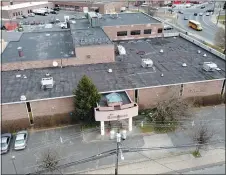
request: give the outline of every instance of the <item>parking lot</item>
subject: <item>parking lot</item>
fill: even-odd
[[[22,19],[17,19],[13,20],[18,22],[18,23],[35,24],[46,24],[51,23],[49,22],[53,19],[59,19],[62,23],[64,20],[64,16],[69,16],[69,18],[81,18],[79,17],[83,16],[81,12],[69,11],[60,10],[58,14],[48,14],[47,16],[37,15],[33,16],[35,17],[29,17]]]

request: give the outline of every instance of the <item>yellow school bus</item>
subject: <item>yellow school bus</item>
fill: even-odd
[[[201,31],[202,31],[202,27],[200,23],[196,21],[192,20],[189,20],[188,26],[196,30]]]

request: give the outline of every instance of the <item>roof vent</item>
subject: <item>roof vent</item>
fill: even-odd
[[[121,45],[116,46],[118,47],[119,55],[126,55],[126,51],[125,48]]]
[[[28,77],[25,75],[23,75],[23,78],[26,79]]]
[[[220,70],[217,65],[218,64],[216,64],[212,62],[204,62],[203,65],[203,69],[208,72],[215,71],[216,70]]]
[[[206,57],[208,55],[205,54],[202,56]]]
[[[112,73],[112,69],[108,69],[108,72],[111,73]]]
[[[161,48],[160,53],[163,53],[163,49],[162,50]]]
[[[47,33],[46,36],[50,36],[51,35]]]
[[[53,61],[53,66],[56,67],[58,66],[58,63],[55,61]]]
[[[183,62],[182,67],[187,67],[187,65],[188,64],[184,63]]]
[[[199,49],[198,51],[199,55],[201,52]]]
[[[21,76],[22,75],[18,74],[17,73],[16,78],[20,78]]]
[[[161,76],[162,77],[165,75],[162,73]]]
[[[21,95],[20,99],[21,101],[25,101],[26,100],[26,96],[25,95]]]
[[[48,73],[46,73],[47,78],[49,76],[51,75]]]
[[[142,59],[142,64],[141,62],[142,67],[152,67],[153,65],[153,61],[150,59]]]
[[[53,83],[54,85],[53,78],[54,77],[51,77],[47,78],[42,78],[41,83],[43,89],[52,88],[53,88]]]

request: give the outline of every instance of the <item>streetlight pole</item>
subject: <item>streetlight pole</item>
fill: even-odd
[[[12,161],[14,168],[16,174],[18,174],[16,168],[14,160],[15,160],[15,156],[12,156]]]

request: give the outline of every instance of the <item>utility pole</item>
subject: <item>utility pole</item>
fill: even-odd
[[[118,162],[119,148],[119,144],[121,141],[121,133],[120,135],[119,130],[118,128],[118,132],[116,136],[117,142],[116,156],[116,160],[115,171],[115,175],[118,175]]]

